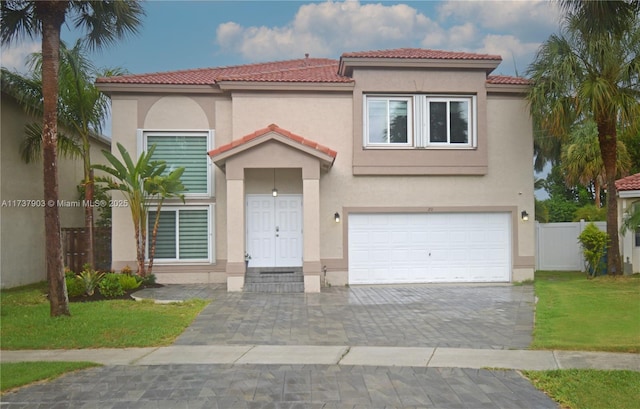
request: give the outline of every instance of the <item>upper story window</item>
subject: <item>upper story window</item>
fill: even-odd
[[[141,131],[141,138],[142,150],[147,151],[152,145],[156,146],[153,156],[153,159],[166,161],[168,171],[181,167],[186,168],[181,179],[187,189],[185,197],[210,197],[214,195],[213,182],[213,171],[207,155],[208,150],[213,149],[213,131]]]
[[[471,133],[471,113],[470,108],[471,104],[469,99],[440,98],[427,98],[427,113],[426,117],[429,118],[428,137],[428,144],[432,145],[441,144],[464,145],[469,146]]]
[[[367,99],[367,121],[366,131],[367,137],[366,141],[368,146],[410,146],[412,142],[411,127],[411,115],[412,109],[411,98],[381,97],[371,97]]]
[[[415,95],[413,96],[366,96],[365,101],[365,147],[459,148],[474,148],[476,144],[476,100],[475,96],[450,96]]]

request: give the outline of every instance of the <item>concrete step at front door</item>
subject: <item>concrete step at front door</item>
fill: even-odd
[[[243,291],[248,292],[287,293],[299,293],[304,292],[304,278],[302,269],[298,267],[292,268],[248,268],[245,277],[245,283]]]

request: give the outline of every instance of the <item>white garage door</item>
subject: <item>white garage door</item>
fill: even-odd
[[[511,252],[510,213],[427,213],[423,214],[349,214],[349,283],[354,284],[415,283],[442,282],[503,282],[510,281]]]

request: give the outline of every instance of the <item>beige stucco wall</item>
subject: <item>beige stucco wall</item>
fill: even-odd
[[[139,129],[148,130],[178,130],[182,131],[215,129],[214,114],[216,110],[216,99],[210,96],[190,95],[162,96],[146,95],[116,96],[112,96],[113,140],[112,152],[119,158],[116,143],[122,143],[132,156],[139,157],[137,135]],[[225,209],[216,203],[218,198],[214,196],[208,199],[187,199],[186,203],[195,205],[214,204],[214,222],[216,229],[215,236],[219,239],[211,245],[215,248],[214,261],[208,265],[200,263],[189,265],[164,264],[156,260],[154,264],[154,271],[160,282],[220,282],[224,280],[224,264],[217,261],[226,259],[226,247],[225,240],[220,240],[226,233]],[[128,265],[135,270],[136,260],[134,229],[129,208],[113,209],[113,236],[112,240],[113,268],[118,269]],[[215,196],[224,190],[224,175],[219,169],[214,169]],[[181,204],[180,200],[167,200],[164,205]],[[182,274],[178,279],[173,273],[177,271]],[[216,129],[215,136],[218,145]]]
[[[0,207],[0,287],[8,288],[46,280],[45,258],[44,210],[40,207],[11,207],[7,206]],[[27,165],[19,156],[19,147],[24,135],[24,125],[37,119],[26,115],[13,100],[3,94],[1,106],[0,177],[0,202],[12,200],[41,200],[43,196],[43,173],[41,160]],[[79,198],[77,188],[84,176],[81,159],[75,160],[59,157],[59,201],[77,202]],[[84,213],[82,208],[63,205],[60,209],[61,227],[82,227],[84,223]],[[91,149],[91,154],[94,164],[102,159],[99,149],[108,148],[105,144],[94,142]]]
[[[353,103],[349,95],[328,95],[317,99],[312,96],[291,94],[285,96],[248,93],[233,97],[234,139],[273,123],[290,131],[323,144],[339,152],[331,171],[320,176],[320,221],[321,257],[331,270],[347,270],[346,223],[335,224],[333,216],[336,211],[344,215],[344,208],[383,208],[399,211],[430,207],[442,210],[482,210],[511,211],[513,215],[514,249],[513,260],[515,281],[532,277],[534,262],[534,212],[532,163],[533,147],[531,125],[522,97],[496,95],[478,99],[479,109],[487,119],[477,127],[483,129],[488,163],[487,174],[483,176],[353,176],[352,161],[354,146],[360,146],[362,139],[356,131],[362,132],[362,127],[353,120],[362,109]],[[521,222],[519,215],[523,209],[530,214],[530,222]],[[477,88],[477,77],[472,77],[467,80]],[[448,92],[463,89],[443,86]],[[481,101],[488,101],[483,107]]]

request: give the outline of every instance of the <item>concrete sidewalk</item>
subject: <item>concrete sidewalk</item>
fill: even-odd
[[[143,365],[147,366],[176,364],[277,365],[299,365],[389,366],[448,368],[468,368],[472,369],[491,368],[526,370],[546,370],[576,368],[587,368],[609,370],[629,370],[640,371],[640,354],[570,351],[512,350],[468,349],[458,348],[347,346],[269,345],[216,345],[182,346],[175,345],[166,347],[150,348],[54,350],[0,351],[0,362],[37,361],[90,361],[108,365]]]

